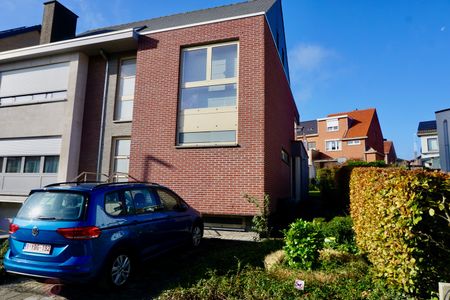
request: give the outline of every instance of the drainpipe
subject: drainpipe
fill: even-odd
[[[101,48],[100,54],[106,63],[105,68],[105,73],[104,86],[102,103],[101,122],[100,126],[99,143],[97,159],[96,181],[101,181],[102,166],[102,162],[104,145],[104,139],[105,123],[106,113],[107,91],[109,80],[109,60],[105,51]]]

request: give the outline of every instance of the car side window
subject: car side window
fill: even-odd
[[[127,210],[128,214],[132,214],[134,213],[134,209],[133,198],[131,192],[132,191],[126,190],[123,195],[124,197],[125,202],[127,207]]]
[[[161,203],[158,198],[153,192],[148,189],[133,189],[130,191],[133,198],[134,205],[136,213],[139,214],[150,212],[153,212],[161,209],[162,207]]]
[[[168,191],[161,189],[157,189],[157,193],[163,205],[166,210],[175,210],[179,208],[180,206],[180,202],[178,199],[178,197]]]
[[[105,195],[105,212],[112,216],[120,216],[125,215],[127,214],[127,210],[126,205],[122,200],[120,196],[119,192],[112,192]]]

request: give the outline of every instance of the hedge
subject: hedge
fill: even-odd
[[[442,173],[417,170],[410,171],[393,168],[355,168],[352,172],[350,182],[350,209],[355,231],[357,245],[373,265],[375,277],[383,282],[407,295],[419,297],[430,297],[431,293],[437,290],[439,281],[450,281],[450,222],[444,213],[450,213],[450,206],[448,201],[450,192],[450,175]]]

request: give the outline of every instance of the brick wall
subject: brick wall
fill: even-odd
[[[103,93],[104,86],[105,62],[101,56],[94,56],[89,59],[88,75],[86,87],[86,93],[84,110],[82,136],[80,151],[79,168],[79,173],[86,172],[96,172],[99,135],[100,128]]]
[[[375,113],[370,126],[368,134],[368,138],[366,144],[366,149],[373,148],[377,151],[382,154],[384,154],[384,147],[382,131],[379,122],[377,114]],[[378,161],[381,157],[376,157]],[[383,160],[383,158],[381,158],[381,160]]]
[[[131,149],[130,174],[138,179],[158,182],[172,188],[192,205],[203,213],[219,215],[252,215],[256,213],[255,206],[248,204],[241,195],[246,192],[262,199],[265,189],[265,183],[273,185],[269,189],[279,192],[270,179],[265,182],[264,177],[271,164],[264,166],[264,160],[268,156],[264,149],[265,110],[264,68],[265,20],[263,16],[248,18],[158,33],[140,38],[137,59],[137,71]],[[240,45],[239,64],[238,103],[238,147],[199,148],[181,149],[176,148],[177,113],[179,86],[180,52],[182,47],[220,42],[238,39]],[[273,149],[279,161],[280,142]],[[273,172],[278,175],[280,165]],[[289,128],[294,126],[291,119]],[[286,150],[290,151],[290,146],[286,145]]]
[[[276,210],[280,200],[286,201],[291,195],[291,170],[290,165],[281,160],[281,150],[283,149],[290,155],[290,163],[292,163],[291,144],[295,137],[294,130],[294,122],[298,122],[298,114],[296,106],[274,42],[269,28],[266,23],[265,30],[265,62],[266,66],[265,71],[265,173],[265,191],[273,199],[272,210]]]

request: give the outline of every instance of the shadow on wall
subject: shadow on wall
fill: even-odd
[[[139,42],[140,48],[140,50],[145,50],[156,49],[159,42],[159,41],[153,38],[147,37],[149,36],[140,35],[139,38],[140,44]]]
[[[144,167],[141,176],[142,180],[149,180],[151,177],[151,166],[154,165],[158,165],[168,169],[174,169],[173,165],[161,159],[155,157],[151,155],[147,155],[145,158],[144,163]]]

